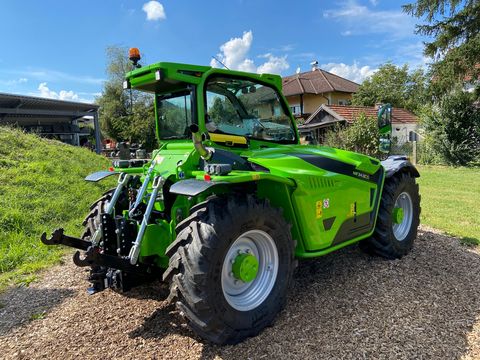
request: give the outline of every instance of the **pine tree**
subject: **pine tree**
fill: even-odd
[[[416,26],[416,33],[429,37],[431,40],[425,43],[424,53],[434,60],[431,68],[432,72],[432,83],[434,92],[438,95],[446,94],[459,83],[472,82],[478,87],[478,81],[480,74],[480,0],[417,0],[417,2],[403,6],[404,11],[415,17],[423,19],[424,23]]]

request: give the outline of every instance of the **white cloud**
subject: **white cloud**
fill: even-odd
[[[270,53],[259,56],[262,58],[266,58],[268,60],[257,67],[254,61],[248,57],[249,52],[253,41],[253,35],[252,31],[245,31],[241,38],[232,38],[220,46],[220,52],[216,57],[229,69],[249,72],[268,73],[279,73],[289,68],[286,56],[275,56]],[[217,60],[212,59],[210,63],[211,67],[221,67],[222,65]]]
[[[163,6],[160,2],[154,0],[150,1],[149,1],[143,5],[142,9],[147,15],[147,20],[151,21],[162,20],[166,19],[166,16],[165,11]]]
[[[298,52],[290,55],[291,58],[293,58],[301,60],[313,61],[317,56],[315,53],[311,52]]]
[[[400,10],[376,10],[370,9],[366,6],[358,4],[357,0],[348,0],[335,9],[325,11],[323,14],[325,18],[332,19],[341,24],[345,28],[340,33],[345,36],[376,33],[389,34],[395,38],[401,38],[413,36],[415,21],[412,17]],[[373,0],[372,4],[375,5],[377,2]]]
[[[60,92],[56,92],[52,90],[49,89],[46,82],[44,82],[39,84],[38,89],[38,96],[46,98],[62,100],[73,101],[79,101],[83,100],[79,98],[78,94],[77,94],[71,90],[69,91],[64,90],[60,90]]]
[[[419,41],[415,42],[409,42],[405,44],[398,45],[393,51],[393,59],[395,63],[400,64],[408,63],[410,69],[414,69],[420,67],[425,68],[427,64],[432,62],[432,58],[427,57],[423,54],[424,46],[423,41]]]
[[[257,67],[257,73],[269,73],[278,74],[285,70],[289,69],[289,64],[287,61],[287,56],[278,57],[269,53],[261,56],[260,57],[268,59],[265,63]]]
[[[274,52],[290,52],[294,50],[295,49],[295,45],[293,44],[287,44],[276,47],[269,49],[269,51]]]
[[[332,73],[358,83],[362,82],[367,78],[375,73],[378,69],[373,69],[369,66],[359,66],[355,61],[352,65],[348,65],[343,63],[332,63],[322,64],[321,68]]]
[[[253,35],[251,30],[243,33],[242,38],[232,38],[220,46],[221,53],[217,54],[217,58],[228,68],[234,70],[238,70],[250,72],[255,72],[256,68],[253,61],[247,57],[249,51],[253,40]],[[220,66],[216,60],[212,59],[211,66],[218,67]]]
[[[10,69],[0,68],[0,75],[13,76],[17,76],[19,77],[18,81],[22,83],[26,82],[32,79],[41,82],[73,82],[77,83],[97,85],[101,85],[105,80],[104,78],[98,78],[90,76],[77,75],[66,73],[59,71],[47,69],[40,69],[28,68],[19,70],[17,69]]]
[[[14,86],[28,82],[28,79],[24,77],[23,77],[16,79],[4,80],[0,80],[0,84],[3,86]]]

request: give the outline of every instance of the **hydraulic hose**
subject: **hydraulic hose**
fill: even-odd
[[[203,144],[202,134],[199,133],[199,129],[198,125],[194,124],[193,124],[189,127],[192,134],[192,139],[196,150],[199,154],[204,160],[208,160],[210,159],[212,155],[212,151],[206,148]]]

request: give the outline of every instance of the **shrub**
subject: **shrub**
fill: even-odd
[[[378,148],[379,148],[379,134],[376,119],[369,117],[362,113],[354,119],[353,123],[347,127],[339,125],[335,126],[335,128],[327,132],[325,135],[324,145],[357,152],[376,157],[380,155]]]
[[[480,160],[480,108],[474,103],[475,98],[474,95],[459,89],[447,95],[435,106],[426,107],[421,116],[422,125],[425,131],[425,140],[426,144],[437,158],[442,162],[449,165],[462,166],[479,164]]]

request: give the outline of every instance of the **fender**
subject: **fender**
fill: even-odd
[[[230,184],[227,182],[221,182],[205,181],[193,179],[188,179],[186,180],[182,180],[175,183],[170,187],[170,193],[189,196],[196,196],[202,193],[208,189],[215,186],[223,184]]]
[[[411,173],[415,177],[420,177],[419,173],[415,166],[410,162],[406,156],[396,155],[388,157],[385,161],[380,162],[385,169],[386,173],[386,179],[392,176],[403,169],[404,169]]]
[[[97,182],[103,179],[112,175],[119,174],[119,172],[117,171],[99,171],[88,175],[85,179],[85,181],[93,182]]]

